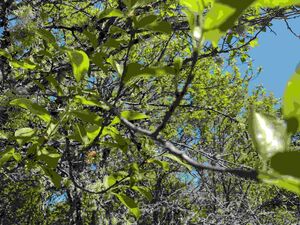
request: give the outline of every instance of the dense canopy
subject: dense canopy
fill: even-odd
[[[272,95],[268,95],[262,86],[249,91],[249,83],[260,73],[261,68],[254,68],[248,51],[259,43],[259,38],[272,29],[274,20],[284,20],[287,26],[286,32],[299,37],[289,21],[300,17],[300,0],[179,0],[105,0],[76,1],[72,0],[1,0],[0,6],[0,224],[235,224],[298,224],[300,216],[300,158],[298,133],[300,129],[299,98],[300,73],[299,65],[287,86],[282,103]]]

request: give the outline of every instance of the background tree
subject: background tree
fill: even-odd
[[[3,31],[0,42],[1,67],[0,86],[1,119],[0,131],[1,159],[1,222],[5,224],[259,224],[299,223],[300,203],[297,195],[259,182],[258,171],[270,171],[253,146],[248,129],[248,115],[251,107],[273,116],[282,115],[274,106],[279,102],[272,96],[267,96],[263,88],[259,87],[249,96],[248,84],[259,72],[254,69],[247,51],[255,46],[257,38],[272,26],[272,21],[276,19],[288,20],[299,16],[298,1],[278,1],[274,4],[267,1],[167,1],[64,1],[14,1],[6,0],[1,3],[0,25]],[[295,183],[292,189],[282,185],[289,190],[299,193],[299,183]],[[247,71],[240,71],[239,63],[248,64]]]

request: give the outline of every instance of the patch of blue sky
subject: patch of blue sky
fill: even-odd
[[[258,43],[259,45],[255,48],[250,50],[249,54],[253,58],[255,67],[263,66],[261,74],[250,83],[250,89],[254,90],[256,86],[263,85],[267,92],[268,93],[272,92],[276,97],[281,98],[284,92],[285,87],[290,76],[294,73],[296,65],[300,62],[300,38],[295,37],[288,29],[284,21],[275,21],[273,24],[272,29],[276,34],[269,30],[266,32],[261,34],[258,39]],[[300,35],[300,19],[297,18],[289,21],[290,26],[296,34]]]
[[[96,81],[97,81],[95,76],[90,76],[88,79],[87,89],[93,89],[93,88],[96,83]]]
[[[58,193],[57,194],[53,194],[46,202],[47,207],[48,206],[52,206],[58,203],[65,202],[67,198],[67,193],[62,193],[64,194]]]
[[[49,100],[52,102],[53,102],[58,98],[54,96],[53,96],[49,96]]]

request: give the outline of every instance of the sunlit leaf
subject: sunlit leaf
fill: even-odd
[[[131,187],[132,189],[139,192],[144,196],[150,201],[154,198],[153,197],[151,193],[148,189],[149,188],[138,186],[135,186]]]
[[[273,155],[278,152],[282,152],[287,150],[288,142],[288,136],[286,130],[286,124],[282,120],[270,117],[254,111],[251,111],[249,118],[249,131],[251,135],[254,144],[256,148],[264,159],[268,159]]]
[[[115,184],[117,181],[115,177],[111,175],[112,176],[105,176],[103,181],[105,189],[106,188],[108,188]]]
[[[106,18],[109,17],[122,17],[123,15],[122,11],[118,10],[119,9],[115,9],[109,8],[111,9],[107,9],[103,11],[102,11],[98,17],[100,19]]]
[[[74,50],[69,49],[65,50],[69,58],[71,65],[72,65],[73,73],[77,82],[79,82],[88,71],[89,69],[89,58],[85,52],[81,50]]]
[[[48,148],[43,148],[37,151],[38,160],[39,159],[43,161],[47,164],[49,168],[56,168],[59,160],[61,158],[61,154],[57,152],[54,148],[50,147],[46,147]]]
[[[287,121],[288,129],[289,133],[294,133],[298,131],[300,131],[300,95],[299,89],[300,85],[300,72],[296,72],[300,69],[296,69],[295,73],[293,75],[288,82],[284,92],[283,99],[283,107],[282,107],[284,119]],[[300,66],[296,67],[298,68],[299,67],[300,68]]]
[[[235,22],[243,12],[246,9],[256,0],[249,0],[245,1],[237,0],[220,0],[216,1],[210,11],[207,13],[204,24],[204,36],[206,40],[210,40],[216,46],[221,36],[229,29],[233,26]]]
[[[15,149],[11,147],[8,147],[5,151],[1,152],[0,153],[0,167],[1,167],[8,161],[12,158],[15,152]]]
[[[271,0],[257,0],[254,5],[254,6],[259,7],[285,7],[295,5],[300,5],[300,0],[275,0],[277,1]]]
[[[171,159],[175,161],[185,167],[190,171],[194,170],[192,169],[194,168],[190,165],[184,162],[176,156],[171,154],[164,154],[163,156]]]
[[[86,122],[92,123],[97,125],[101,125],[101,124],[103,120],[102,118],[95,113],[93,112],[88,111],[90,110],[75,110],[77,111],[72,111],[71,113],[78,118]]]
[[[134,111],[124,111],[122,112],[121,112],[120,116],[130,121],[132,120],[136,120],[147,119],[148,117],[148,116],[142,113]],[[113,125],[119,123],[120,123],[120,119],[117,117],[115,117],[111,123],[111,125]]]
[[[300,179],[295,178],[290,176],[278,176],[273,174],[261,173],[260,172],[259,178],[262,182],[273,185],[275,185],[278,187],[283,188],[287,190],[295,193],[299,195],[300,195]]]
[[[113,193],[120,201],[122,203],[128,208],[129,208],[130,212],[138,219],[141,215],[140,211],[136,202],[131,198],[124,194],[121,194]]]
[[[46,122],[50,122],[51,121],[51,117],[47,110],[35,103],[33,103],[29,100],[27,99],[22,98],[18,99],[15,99],[10,102],[11,105],[13,105],[21,107],[25,109],[27,109],[32,113],[36,115],[40,118]]]
[[[80,104],[91,106],[97,106],[103,109],[108,110],[109,110],[109,106],[107,106],[104,102],[98,101],[93,98],[92,97],[88,99],[82,96],[77,95],[77,96],[74,97],[75,102],[82,103]]]
[[[164,171],[168,171],[169,169],[169,163],[165,161],[163,161],[156,159],[150,159],[146,161],[149,163],[154,163],[160,166]]]
[[[21,145],[28,140],[35,134],[35,130],[31,129],[33,128],[25,127],[27,128],[21,128],[15,131],[15,136],[18,143],[19,144]]]

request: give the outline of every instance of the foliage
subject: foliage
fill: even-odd
[[[289,30],[288,19],[299,16],[299,1],[184,0],[176,1],[127,0],[89,1],[17,1],[7,0],[0,4],[0,70],[0,128],[1,224],[238,224],[290,224],[299,222],[300,175],[298,170],[299,154],[296,144],[298,140],[299,122],[298,101],[299,67],[287,85],[284,96],[282,114],[276,107],[279,101],[271,95],[267,96],[263,87],[257,87],[250,95],[248,89],[249,81],[259,73],[253,66],[247,51],[257,44],[258,36],[272,26],[272,20],[285,19]],[[239,64],[244,64],[247,69],[241,70]]]

